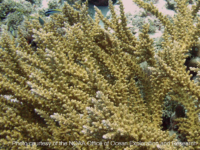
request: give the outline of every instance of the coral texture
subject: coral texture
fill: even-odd
[[[160,149],[200,149],[200,128],[199,115],[200,86],[190,79],[191,75],[186,71],[185,60],[190,49],[195,46],[200,35],[200,19],[196,15],[200,5],[199,1],[190,11],[185,0],[177,0],[177,14],[173,19],[173,24],[151,4],[147,4],[139,0],[134,0],[137,4],[153,14],[161,21],[165,28],[163,36],[162,50],[157,53],[154,52],[153,40],[148,36],[149,25],[144,25],[138,40],[128,28],[121,0],[119,0],[120,8],[120,16],[116,16],[111,0],[108,3],[112,14],[111,20],[106,20],[98,9],[94,20],[91,19],[87,12],[87,8],[83,3],[83,6],[75,9],[66,3],[61,14],[54,14],[50,21],[41,26],[38,20],[26,23],[26,33],[32,37],[35,45],[28,44],[23,35],[23,31],[19,29],[17,41],[5,32],[2,36],[0,46],[0,149],[58,150],[75,149],[109,149],[143,150]],[[162,116],[164,108],[164,100],[167,96],[184,106],[187,117],[177,119],[179,130],[186,138],[185,145],[176,144],[175,134],[170,136],[168,131],[162,130]],[[140,67],[141,63],[146,61],[148,66],[146,69]],[[104,22],[104,30],[99,25],[100,19]],[[196,66],[192,71],[200,71]]]

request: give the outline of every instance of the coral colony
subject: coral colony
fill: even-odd
[[[200,5],[200,1],[176,0],[176,4],[166,3],[177,12],[172,16],[166,15],[157,9],[157,5],[161,0],[152,2],[139,0],[133,0],[135,4],[142,8],[142,13],[136,16],[127,13],[121,0],[117,2],[109,0],[109,10],[110,15],[105,17],[97,7],[93,6],[95,13],[91,15],[88,5],[92,6],[92,1],[49,1],[47,8],[42,7],[42,1],[23,1],[1,0],[0,10],[5,13],[0,15],[1,19],[0,60],[0,149],[11,150],[66,150],[70,149],[79,150],[83,149],[98,150],[122,149],[127,150],[193,150],[200,149],[200,43],[200,18],[198,12]],[[162,33],[159,39],[154,37],[156,33]],[[103,22],[103,27],[98,24]],[[44,12],[49,13],[46,17]],[[20,19],[16,20],[15,15]]]

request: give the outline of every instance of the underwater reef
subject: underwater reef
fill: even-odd
[[[192,9],[188,8],[187,0],[177,0],[176,14],[171,20],[163,14],[151,3],[145,3],[140,0],[134,0],[135,3],[159,19],[164,28],[163,39],[160,50],[155,52],[154,41],[149,35],[149,24],[144,24],[138,38],[133,34],[127,25],[127,20],[121,0],[119,0],[120,15],[116,14],[111,0],[108,1],[111,14],[111,19],[105,18],[97,7],[94,21],[88,14],[88,0],[80,6],[77,2],[73,7],[66,2],[61,13],[51,15],[49,20],[42,24],[36,19],[24,22],[24,28],[19,28],[17,37],[11,37],[8,32],[2,31],[0,42],[0,149],[43,150],[79,150],[83,149],[106,150],[114,149],[137,150],[164,150],[175,149],[195,150],[200,149],[200,71],[199,55],[200,19],[197,13],[200,6],[200,1],[193,4]],[[167,118],[163,114],[170,110],[175,113]],[[104,29],[99,25],[100,19],[104,24]]]

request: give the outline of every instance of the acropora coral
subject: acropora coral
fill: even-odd
[[[87,13],[87,2],[81,6],[72,7],[66,2],[61,13],[52,15],[50,21],[41,26],[38,20],[25,23],[26,30],[19,29],[17,39],[11,38],[5,31],[2,35],[0,45],[0,149],[56,150],[76,149],[105,150],[115,149],[136,150],[154,150],[159,149],[163,150],[178,149],[195,150],[200,149],[200,122],[199,118],[200,108],[200,87],[199,82],[195,83],[191,79],[190,70],[186,71],[185,61],[191,48],[197,44],[200,33],[200,19],[197,14],[200,6],[200,1],[193,5],[192,9],[187,8],[187,0],[177,0],[177,13],[174,17],[172,22],[151,3],[147,4],[139,0],[134,0],[138,5],[153,14],[160,20],[164,27],[162,47],[158,52],[154,52],[153,40],[148,35],[149,25],[145,23],[138,39],[133,35],[127,26],[124,10],[121,0],[119,0],[120,8],[120,16],[116,15],[112,1],[109,0],[109,6],[112,16],[110,20],[104,18],[101,12],[95,7],[97,13],[94,21]],[[176,101],[184,108],[186,117],[180,117],[175,120],[181,133],[187,141],[178,141],[175,134],[171,135],[168,130],[162,130],[162,115],[165,108],[164,101],[165,97],[170,97],[171,101]],[[35,45],[29,44],[24,36],[25,31],[32,37]],[[148,63],[145,70],[139,65],[144,62]],[[192,70],[199,73],[200,65]],[[103,29],[99,24],[101,19],[105,25]]]

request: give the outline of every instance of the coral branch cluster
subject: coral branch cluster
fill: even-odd
[[[199,112],[200,87],[198,82],[194,83],[184,64],[189,50],[197,44],[200,33],[200,22],[196,14],[200,4],[194,5],[193,10],[188,9],[185,1],[177,0],[178,12],[171,22],[151,4],[147,4],[139,0],[134,0],[137,4],[153,14],[161,21],[165,28],[163,36],[162,50],[155,53],[153,41],[148,35],[149,25],[144,25],[138,40],[128,28],[121,0],[119,0],[120,8],[120,16],[116,16],[111,0],[109,4],[112,16],[111,20],[105,19],[97,8],[94,22],[87,13],[87,1],[82,7],[75,9],[66,3],[61,14],[56,14],[42,27],[37,20],[30,22],[25,22],[26,34],[33,38],[34,45],[29,44],[24,36],[24,31],[19,29],[17,41],[10,38],[7,32],[3,33],[0,44],[0,149],[7,149],[71,149],[143,149],[200,149],[200,122],[198,116]],[[186,117],[177,119],[179,130],[186,138],[188,142],[195,142],[195,145],[184,145],[162,144],[168,142],[177,142],[175,135],[170,136],[168,131],[162,130],[162,115],[165,108],[164,101],[166,97],[181,104],[187,112]],[[143,61],[147,63],[146,71],[140,65]],[[100,19],[105,24],[104,29],[99,26]],[[44,146],[39,142],[49,142],[50,146]],[[192,70],[198,72],[200,68],[196,67]],[[55,144],[57,140],[66,144]],[[35,142],[35,145],[22,143]],[[71,142],[78,142],[75,144],[68,144]],[[150,142],[155,144],[144,144]]]

